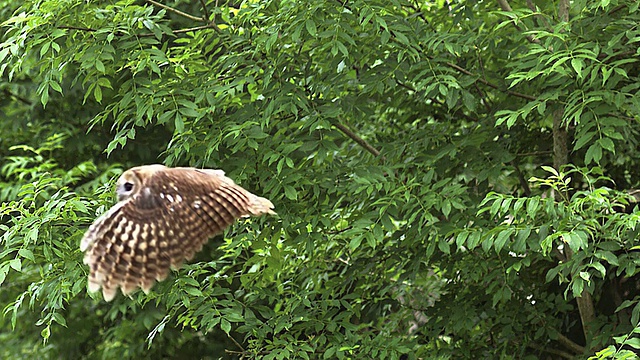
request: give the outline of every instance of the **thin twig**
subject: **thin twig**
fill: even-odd
[[[396,78],[394,76],[394,82],[395,80],[396,84],[402,87],[415,93],[418,93],[418,90],[400,81]],[[468,115],[461,111],[456,110],[455,115],[461,117],[462,117],[472,122],[478,122],[478,119],[472,117]],[[445,102],[441,101],[440,101],[436,98],[428,98],[435,104],[437,104],[441,106],[446,106]]]
[[[486,85],[495,89],[506,93],[510,95],[530,100],[536,100],[537,98],[533,96],[521,93],[508,90],[502,90],[499,86],[488,81],[480,77],[476,80]],[[467,75],[476,77],[477,75],[472,73],[469,71],[457,65],[450,62],[446,62],[445,64],[450,67],[462,73]]]
[[[194,16],[181,11],[163,4],[157,2],[153,0],[147,0],[145,1],[149,3],[164,9],[175,13],[179,15],[195,21],[206,21],[202,19],[204,18]]]
[[[551,150],[548,150],[544,151],[537,151],[524,153],[520,153],[514,154],[519,157],[532,156],[541,156],[546,155],[544,156],[551,154],[552,152]]]
[[[12,97],[27,105],[32,105],[32,102],[29,100],[20,96],[15,94],[9,90],[7,89],[3,89],[3,93],[7,96],[10,97]]]
[[[93,32],[97,31],[97,29],[88,28],[82,27],[71,26],[61,25],[62,26],[57,26],[58,29],[78,30],[80,31]]]
[[[512,161],[512,164],[515,170],[517,177],[519,181],[525,196],[528,197],[531,195],[531,191],[529,185],[527,181],[524,177],[524,175],[520,169],[517,162],[517,157],[516,160]]]
[[[512,12],[512,9],[509,4],[507,0],[497,0],[500,6],[503,10],[508,12]],[[539,44],[541,43],[540,40],[530,35],[525,35],[525,36],[529,42]],[[512,22],[514,26],[517,30],[522,31],[515,21],[512,21]]]
[[[244,353],[246,351],[241,344],[238,343],[238,341],[236,341],[234,337],[227,333],[227,335],[238,348]]]
[[[605,115],[613,117],[616,117],[624,120],[631,121],[636,121],[636,119],[635,118],[626,116],[613,113],[606,113]]]
[[[528,343],[527,346],[537,350],[543,352],[551,354],[567,359],[571,359],[575,358],[575,355],[566,352],[561,350],[551,348],[547,346],[544,347],[533,343]]]
[[[209,25],[205,25],[191,28],[181,29],[173,31],[174,34],[180,33],[184,33],[192,31],[196,31],[206,29],[211,28],[215,29],[215,24],[207,24]]]
[[[559,332],[557,341],[561,343],[563,345],[577,354],[582,354],[585,352],[585,348],[582,346],[576,343],[564,335],[560,333]]]
[[[489,99],[485,96],[484,92],[479,87],[477,82],[474,82],[474,86],[479,94],[487,112],[487,113],[491,113],[491,107],[489,103]],[[486,74],[485,74],[483,62],[479,52],[477,52],[478,64],[479,64],[481,75],[482,73],[482,78],[486,78]]]
[[[527,4],[530,10],[536,14],[535,16],[549,32],[553,32],[553,28],[552,27],[545,17],[539,12],[536,6],[533,2],[532,0],[527,0]]]
[[[215,24],[206,24],[208,25],[197,26],[197,27],[181,29],[173,31],[174,34],[184,33],[193,31],[197,31],[211,28],[215,30],[220,31]],[[80,31],[93,32],[97,31],[96,29],[79,27],[62,25],[56,28],[62,29],[75,30]],[[137,37],[151,37],[156,35],[153,33],[146,33],[142,34],[138,34]],[[122,32],[118,31],[114,33],[117,37],[125,34]]]
[[[206,4],[204,0],[200,0],[200,2],[203,8],[204,18],[207,22],[211,21],[210,16],[210,15],[206,6]]]
[[[336,122],[332,124],[346,135],[357,143],[361,146],[366,150],[375,156],[380,156],[380,151],[375,148],[363,139],[356,134],[346,126],[339,122]],[[384,156],[380,157],[384,160]]]

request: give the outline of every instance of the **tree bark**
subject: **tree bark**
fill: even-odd
[[[566,127],[563,123],[563,115],[564,109],[561,108],[553,112],[553,136],[554,166],[559,172],[563,165],[568,164],[568,139]],[[579,297],[576,298],[582,324],[583,331],[587,344],[592,336],[590,326],[595,318],[595,313],[592,296],[585,288]],[[569,0],[561,0],[559,3],[558,13],[560,22],[569,22]],[[565,244],[564,251],[566,259],[570,260],[573,255],[571,249]],[[560,196],[560,194],[555,195]]]

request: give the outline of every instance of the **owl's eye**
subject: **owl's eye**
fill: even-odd
[[[129,182],[126,182],[124,185],[124,190],[128,192],[132,190],[133,188],[133,184]]]

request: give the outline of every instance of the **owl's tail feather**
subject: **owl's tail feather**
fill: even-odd
[[[272,210],[274,206],[272,202],[265,198],[257,196],[252,194],[251,202],[247,209],[250,215],[254,216],[258,216],[264,214],[277,214]]]

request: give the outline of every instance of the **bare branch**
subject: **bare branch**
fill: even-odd
[[[96,29],[81,27],[71,26],[62,25],[56,27],[59,29],[78,30],[79,31],[94,32],[98,30]]]
[[[507,0],[497,0],[498,3],[502,9],[503,10],[508,12],[512,12],[513,11]],[[525,35],[525,36],[529,42],[539,44],[541,43],[540,40],[530,35]],[[522,31],[522,29],[513,21],[512,23],[517,30]]]
[[[488,81],[480,77],[478,77],[476,81],[500,91],[504,92],[510,95],[530,100],[536,100],[537,98],[533,96],[512,91],[508,90],[502,90],[499,86]],[[472,73],[469,71],[457,65],[450,62],[446,62],[445,64],[450,67],[462,73],[467,75],[476,77],[477,75]],[[433,59],[432,57],[429,58]]]
[[[380,156],[380,151],[375,148],[351,130],[346,126],[341,123],[336,121],[332,124],[346,135],[357,143],[370,153],[377,157]],[[384,160],[384,156],[380,157]]]
[[[561,344],[577,354],[582,354],[585,352],[585,348],[581,345],[577,344],[570,339],[564,335],[559,333],[557,341],[561,343]]]
[[[181,29],[173,31],[174,34],[180,33],[184,33],[193,31],[197,31],[211,28],[215,30],[216,28],[215,24],[210,24],[206,25],[190,28]]]
[[[540,351],[555,355],[565,359],[574,359],[575,355],[568,353],[564,351],[551,348],[544,346],[545,347],[532,343],[527,344],[527,347],[528,346],[539,351]]]
[[[207,22],[211,21],[210,16],[210,15],[206,6],[206,4],[204,0],[200,0],[201,5],[202,5],[204,16],[204,18]]]
[[[518,165],[517,158],[512,162],[512,164],[519,181],[521,187],[523,191],[525,196],[528,197],[531,195],[531,190],[528,183]]]
[[[174,34],[184,33],[193,31],[197,31],[207,29],[213,29],[217,31],[221,31],[215,24],[211,23],[211,24],[204,25],[190,28],[180,29],[173,31]],[[57,26],[57,28],[62,29],[76,30],[79,31],[93,32],[97,31],[96,29],[79,27],[62,25],[61,26]],[[156,35],[152,33],[146,33],[142,34],[135,35],[141,37],[152,37]],[[117,30],[114,35],[121,36],[125,34]]]
[[[3,89],[3,93],[8,97],[14,98],[27,105],[32,105],[32,103],[30,100],[20,96],[14,93],[7,89]]]
[[[537,19],[539,19],[542,24],[548,31],[553,32],[553,30],[551,26],[545,17],[541,15],[536,6],[533,2],[532,0],[527,0],[527,5],[531,11],[532,11],[537,14],[535,15]]]
[[[246,351],[241,344],[238,343],[234,337],[227,333],[228,338],[230,338],[235,345],[243,352],[245,352]]]
[[[203,18],[194,16],[181,11],[163,4],[157,2],[153,0],[147,0],[145,1],[151,4],[164,9],[168,11],[173,12],[179,15],[195,21],[205,21]]]

